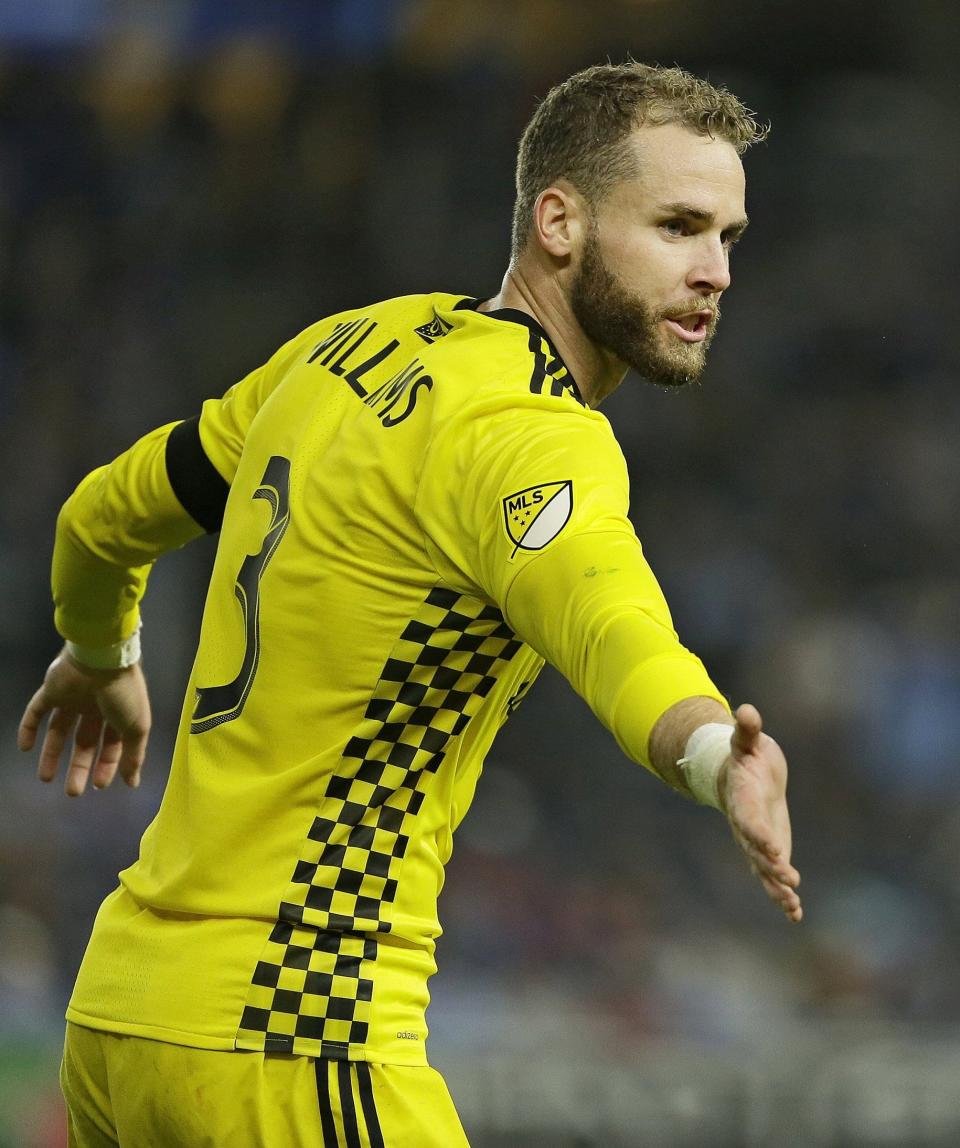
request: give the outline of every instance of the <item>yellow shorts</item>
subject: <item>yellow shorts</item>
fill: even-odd
[[[68,1022],[60,1081],[67,1102],[70,1148],[330,1148],[468,1148],[467,1141],[443,1078],[432,1068],[324,1060],[281,1054],[212,1051],[90,1029]]]

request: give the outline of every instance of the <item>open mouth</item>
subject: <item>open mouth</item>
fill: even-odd
[[[673,318],[668,318],[664,320],[677,336],[686,342],[699,342],[705,339],[713,314],[711,310],[702,310]]]

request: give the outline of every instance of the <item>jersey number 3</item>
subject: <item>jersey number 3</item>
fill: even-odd
[[[239,672],[233,680],[223,685],[198,687],[196,704],[191,723],[191,733],[201,733],[238,717],[242,712],[257,672],[260,654],[260,581],[283,536],[289,522],[289,492],[290,460],[278,455],[271,457],[253,499],[264,499],[271,507],[271,519],[259,552],[245,557],[235,582],[235,592],[242,612],[245,635],[244,657]]]

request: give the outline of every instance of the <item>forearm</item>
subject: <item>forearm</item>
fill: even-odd
[[[518,578],[508,600],[509,620],[518,633],[563,673],[615,737],[626,754],[673,784],[674,769],[651,757],[651,734],[663,715],[685,700],[701,698],[710,704],[709,712],[730,720],[723,698],[697,657],[683,647],[673,629],[666,603],[635,539],[628,535],[586,535],[567,541]]]
[[[654,726],[649,741],[649,753],[653,770],[669,785],[687,796],[691,796],[686,775],[678,763],[684,757],[688,741],[695,730],[709,723],[718,723],[729,725],[732,733],[735,723],[728,710],[714,699],[709,697],[688,697],[672,706],[663,713]]]
[[[165,462],[170,425],[151,432],[111,463],[86,477],[66,502],[58,518],[52,572],[56,628],[63,637],[85,646],[106,646],[125,639],[138,627],[140,603],[152,564],[161,554],[183,545],[204,532],[175,496]]]

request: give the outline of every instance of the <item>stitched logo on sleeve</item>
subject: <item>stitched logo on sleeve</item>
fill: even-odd
[[[573,480],[564,480],[529,487],[508,496],[502,500],[504,523],[507,535],[515,547],[510,557],[514,558],[518,550],[540,551],[558,536],[570,518],[573,506]]]

